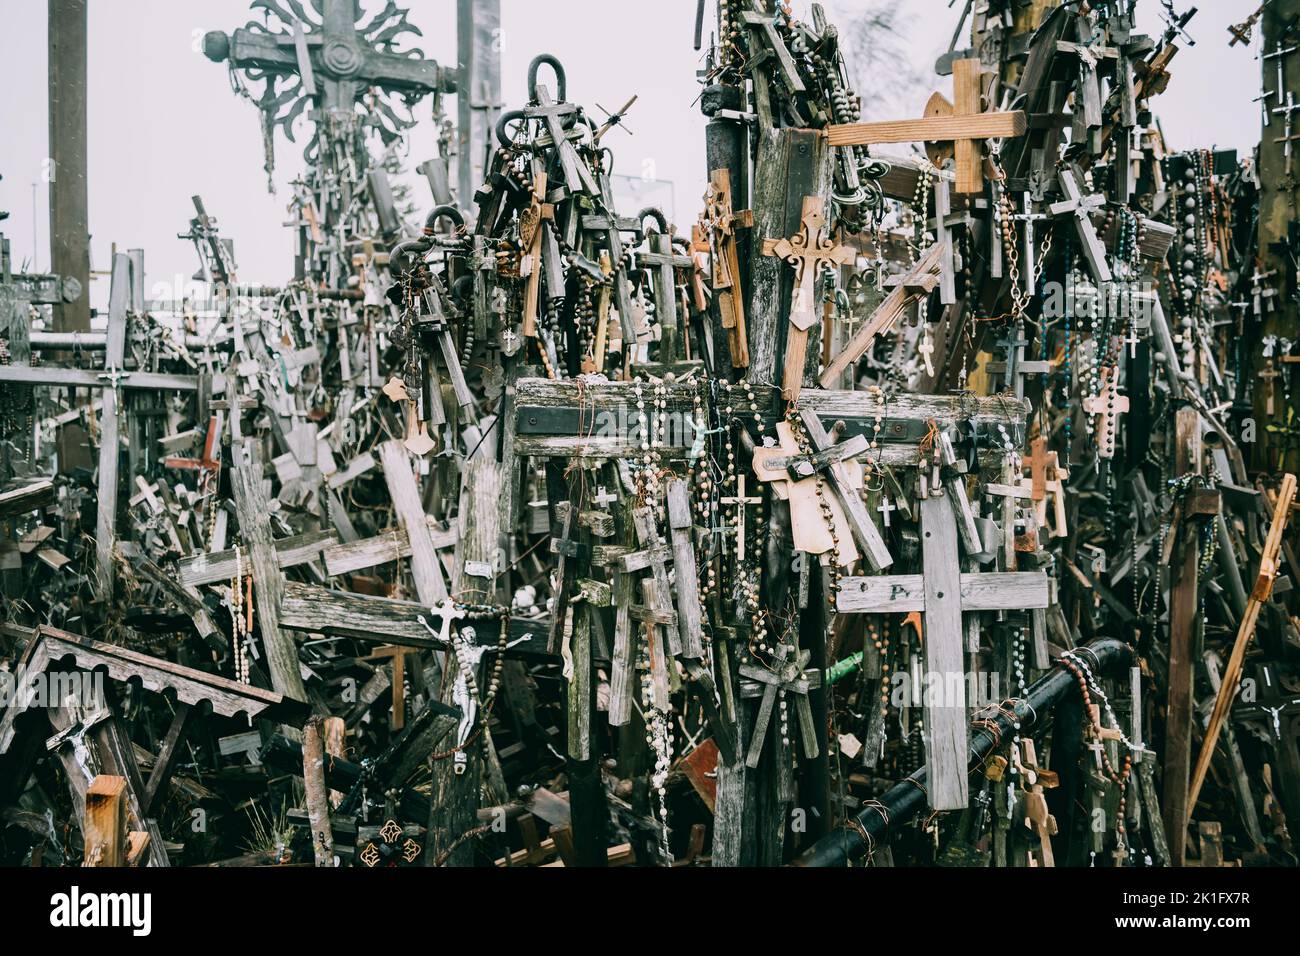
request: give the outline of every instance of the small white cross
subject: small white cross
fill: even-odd
[[[882,495],[880,503],[876,510],[882,514],[882,519],[884,527],[890,527],[890,512],[897,509],[886,495]]]

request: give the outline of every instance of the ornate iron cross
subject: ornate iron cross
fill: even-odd
[[[364,24],[359,0],[311,0],[311,16],[299,0],[257,0],[251,5],[264,11],[267,23],[252,21],[229,35],[216,30],[205,35],[202,52],[214,62],[228,62],[232,73],[243,73],[242,80],[265,84],[257,101],[264,114],[267,131],[268,174],[272,163],[270,135],[278,124],[292,143],[292,124],[310,100],[328,117],[351,116],[361,98],[373,88],[402,98],[408,114],[400,117],[388,104],[377,100],[369,117],[387,143],[415,123],[409,109],[426,94],[456,91],[455,77],[417,49],[397,50],[405,34],[423,35],[407,18],[408,11],[389,2]],[[270,21],[273,16],[284,30],[272,31]],[[310,155],[317,140],[315,134],[306,152]]]

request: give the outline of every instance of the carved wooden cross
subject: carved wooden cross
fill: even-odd
[[[801,231],[791,238],[764,239],[763,255],[782,257],[797,270],[790,312],[790,327],[787,339],[782,394],[788,402],[797,399],[802,380],[809,332],[817,320],[815,296],[815,280],[819,268],[852,262],[856,254],[851,247],[837,244],[822,233],[826,223],[823,199],[815,196],[806,196],[803,201]]]
[[[712,257],[713,288],[718,297],[722,327],[727,331],[732,366],[736,368],[748,368],[749,362],[743,291],[741,287],[739,260],[736,243],[736,228],[753,228],[753,214],[751,210],[734,211],[729,169],[721,168],[711,172],[709,189],[706,194],[706,209],[707,221],[713,230],[716,249]]]
[[[831,124],[824,129],[831,146],[866,145],[905,142],[954,142],[957,193],[979,193],[983,187],[981,160],[976,140],[1022,136],[1027,130],[1027,120],[1023,110],[980,112],[980,62],[977,58],[953,61],[954,103],[950,105],[941,94],[935,93],[928,104],[925,118],[918,119],[854,124]]]

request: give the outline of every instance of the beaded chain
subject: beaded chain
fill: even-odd
[[[1132,743],[1120,734],[1127,748],[1122,764],[1122,770],[1116,771],[1103,747],[1100,752],[1103,771],[1120,792],[1117,812],[1117,836],[1120,848],[1129,850],[1125,818],[1127,799],[1127,785],[1132,769]],[[1066,653],[1061,658],[1062,665],[1072,674],[1078,684],[1085,711],[1091,716],[1093,706],[1090,686],[1096,689],[1102,700],[1108,720],[1118,726],[1108,700],[1100,691],[1086,663],[1074,653]],[[1100,738],[1102,728],[1100,722],[1090,716],[1090,735],[1094,738]]]
[[[242,551],[237,543],[234,548],[235,554],[235,574],[231,581],[229,606],[232,622],[232,639],[235,677],[241,683],[250,684],[250,668],[246,647],[251,629],[251,619],[253,604],[253,584],[251,575],[245,577],[243,569]],[[245,585],[247,589],[246,599],[244,593]]]

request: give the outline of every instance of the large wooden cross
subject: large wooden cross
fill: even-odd
[[[921,613],[924,624],[924,650],[927,678],[941,681],[937,705],[925,707],[929,804],[936,810],[967,807],[968,730],[962,620],[963,613],[1048,607],[1050,585],[1044,572],[962,572],[959,561],[957,516],[949,493],[920,501],[923,573],[845,578],[836,605],[841,613]]]
[[[831,146],[868,145],[902,142],[954,142],[957,193],[965,194],[981,192],[983,185],[980,154],[976,141],[984,139],[1018,137],[1025,133],[1028,125],[1025,113],[1021,110],[980,112],[980,60],[964,59],[953,62],[954,104],[949,104],[941,94],[935,93],[928,104],[925,118],[855,124],[830,124],[824,130]]]
[[[763,254],[783,258],[797,270],[790,310],[782,389],[783,397],[788,401],[796,401],[802,383],[809,332],[817,320],[815,280],[820,268],[851,263],[856,256],[852,247],[837,244],[823,233],[826,223],[823,200],[816,196],[806,196],[803,201],[800,233],[788,238],[764,239]]]

